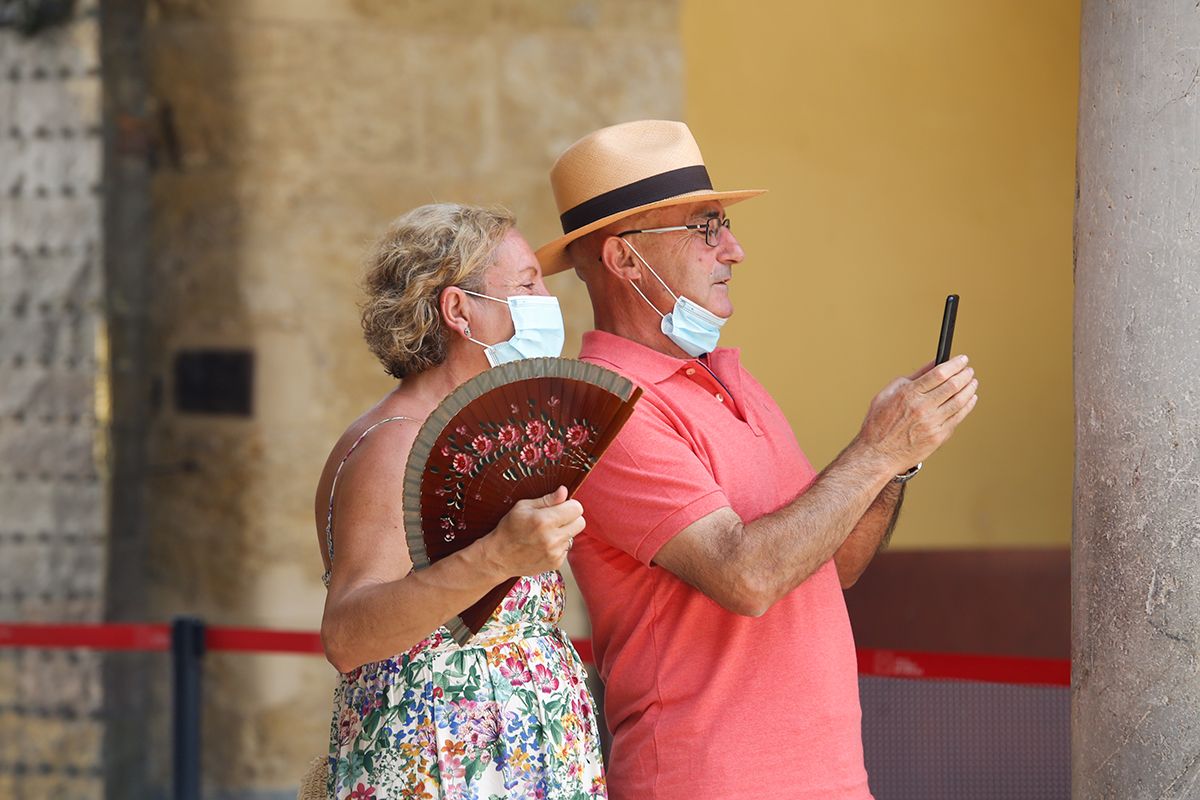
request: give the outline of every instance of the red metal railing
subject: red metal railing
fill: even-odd
[[[859,674],[880,677],[919,679],[943,679],[1027,685],[1070,686],[1070,661],[1062,659],[1046,659],[983,655],[934,653],[860,648],[858,652]],[[171,626],[166,624],[37,624],[0,622],[0,647],[114,650],[168,651],[171,647]],[[291,654],[324,654],[317,632],[238,627],[208,626],[205,630],[204,646],[207,651],[223,651]],[[595,660],[589,639],[574,639],[573,643],[584,661],[591,663]]]
[[[312,655],[324,655],[318,632],[235,627],[207,626],[196,618],[180,618],[168,624],[58,624],[0,623],[0,648],[38,648],[170,652],[172,657],[173,729],[173,796],[175,800],[200,800],[200,719],[202,703],[202,660],[207,651]],[[1030,685],[1070,686],[1070,661],[1063,660],[861,649],[857,652],[860,675],[909,679],[954,680]],[[584,662],[595,663],[590,640],[577,639],[572,641]]]

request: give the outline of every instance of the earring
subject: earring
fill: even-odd
[[[464,327],[464,336],[469,337],[467,338],[471,337],[471,332],[469,326]]]

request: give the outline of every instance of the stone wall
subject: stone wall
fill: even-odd
[[[79,3],[74,16],[63,24],[30,33],[0,27],[0,620],[52,622],[100,620],[104,614],[107,476],[104,466],[106,342],[103,310],[100,80],[98,15],[93,3]],[[0,650],[0,797],[102,797],[103,704],[100,660],[95,654],[42,650]],[[8,3],[12,22],[23,13]]]
[[[148,496],[148,590],[154,617],[193,612],[212,623],[316,629],[324,598],[313,518],[313,488],[329,448],[347,424],[393,385],[361,343],[356,307],[362,256],[391,217],[433,199],[504,204],[517,213],[521,228],[535,246],[558,232],[546,173],[557,154],[580,135],[603,125],[643,117],[682,116],[682,65],[675,2],[591,1],[549,3],[530,0],[255,2],[164,0],[152,6],[146,38],[151,90],[159,123],[153,202],[150,368],[162,387],[150,424]],[[211,656],[206,669],[205,787],[229,797],[289,796],[307,759],[326,748],[333,670],[320,658]],[[244,352],[253,358],[249,415],[187,412],[174,377],[179,355]],[[581,331],[592,327],[586,296],[570,275],[552,281],[568,319],[568,351],[575,351]],[[567,630],[587,633],[582,607],[576,598],[568,611]]]

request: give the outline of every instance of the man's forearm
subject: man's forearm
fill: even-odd
[[[842,587],[849,588],[857,581],[877,552],[887,544],[895,527],[903,501],[905,485],[889,482],[877,497],[836,552],[834,557]]]
[[[875,506],[890,484],[892,472],[868,451],[852,444],[829,465],[806,491],[785,507],[745,525],[743,559],[743,567],[756,573],[754,580],[769,605],[800,584],[834,556],[865,517]],[[879,532],[880,539],[887,528],[886,518]]]
[[[749,615],[760,615],[833,558],[859,524],[864,525],[862,541],[855,540],[854,548],[863,550],[853,561],[859,567],[866,565],[894,522],[899,503],[899,487],[879,498],[898,472],[931,456],[975,406],[977,382],[964,356],[924,369],[908,378],[897,378],[873,399],[861,429],[853,441],[804,493],[779,510],[745,523],[729,505],[711,512],[684,528],[658,549],[653,561],[700,590],[730,612]],[[878,513],[864,522],[864,517],[878,500]]]

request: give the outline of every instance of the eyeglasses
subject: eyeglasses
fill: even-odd
[[[730,218],[710,217],[703,223],[646,229],[630,230],[616,234],[619,238],[631,234],[660,233],[691,230],[689,231],[704,232],[706,244],[710,247],[716,247],[719,243],[722,228],[731,230]]]

